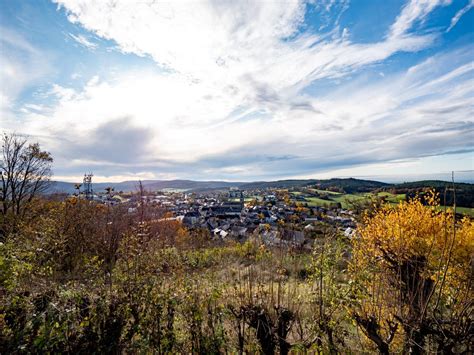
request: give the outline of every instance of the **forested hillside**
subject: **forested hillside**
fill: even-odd
[[[422,181],[399,184],[390,187],[391,191],[397,194],[408,194],[409,196],[413,196],[418,193],[431,189],[439,193],[442,199],[442,203],[445,205],[453,205],[456,201],[456,205],[462,207],[474,208],[474,184],[462,183],[451,183],[443,181],[438,181]]]

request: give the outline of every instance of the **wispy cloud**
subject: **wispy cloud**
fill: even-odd
[[[69,33],[69,36],[78,43],[83,46],[90,50],[95,50],[98,46],[98,44],[92,42],[84,36],[80,34],[79,35],[75,35],[71,33]]]
[[[66,165],[79,157],[89,158],[76,168],[85,169],[95,159],[99,162],[94,169],[105,174],[115,169],[117,173],[152,170],[156,173],[192,173],[197,176],[207,173],[231,179],[234,169],[246,170],[238,174],[246,178],[306,174],[358,165],[419,158],[425,156],[440,155],[469,148],[474,131],[472,98],[474,93],[471,83],[474,68],[470,61],[469,49],[432,57],[406,71],[381,78],[377,82],[351,81],[322,96],[306,97],[307,103],[321,111],[297,110],[282,103],[270,116],[256,115],[254,119],[218,121],[222,117],[228,117],[238,102],[233,100],[227,105],[220,98],[212,102],[212,111],[208,100],[200,100],[200,86],[189,86],[185,80],[181,82],[172,74],[166,75],[143,73],[123,77],[113,84],[92,80],[82,92],[57,87],[56,92],[59,101],[53,116],[30,116],[31,131],[64,138],[48,143]],[[122,118],[124,114],[129,115],[126,121]]]
[[[49,53],[42,50],[33,45],[23,36],[19,34],[12,29],[0,26],[0,125],[5,129],[9,128],[13,129],[16,120],[12,112],[17,99],[22,92],[37,83],[51,72],[52,68],[49,62]]]
[[[447,32],[448,32],[457,24],[461,17],[474,7],[474,0],[469,0],[469,3],[455,14],[455,15],[451,20],[451,21],[450,25],[446,31]]]
[[[390,37],[401,37],[406,35],[409,30],[413,27],[414,23],[419,22],[423,22],[429,14],[431,12],[438,6],[445,6],[450,4],[452,0],[410,0],[404,7],[401,13],[391,27],[390,33]]]
[[[351,29],[339,29],[339,18],[347,9],[347,1],[338,4],[331,0],[320,4],[320,11],[336,11],[336,18],[325,33],[304,26],[309,4],[303,1],[211,2],[98,2],[57,0],[72,23],[83,27],[90,35],[115,42],[120,52],[153,59],[157,70],[128,69],[107,77],[99,73],[82,87],[53,84],[49,99],[55,101],[48,113],[25,106],[22,129],[29,134],[40,136],[55,156],[61,174],[80,172],[91,167],[100,175],[131,176],[144,173],[205,178],[209,174],[222,178],[232,178],[236,174],[246,179],[308,174],[369,164],[379,164],[469,150],[473,131],[472,47],[436,54],[422,62],[394,71],[385,71],[378,67],[397,54],[418,52],[431,46],[440,34],[434,30],[416,31],[436,8],[449,5],[450,1],[409,1],[376,42],[358,41],[349,34]],[[99,45],[86,36],[69,34],[75,41],[92,50]],[[356,75],[376,65],[375,78]],[[329,82],[329,89],[311,90]]]
[[[57,0],[68,11],[70,20],[80,24],[100,37],[116,41],[123,52],[151,56],[158,64],[187,76],[195,82],[206,82],[213,85],[242,87],[247,90],[259,85],[270,86],[275,90],[290,90],[318,79],[343,75],[353,72],[362,66],[383,60],[400,51],[417,51],[429,45],[433,39],[432,35],[419,36],[406,34],[415,20],[421,20],[442,1],[427,2],[415,1],[406,6],[392,27],[391,34],[385,41],[368,44],[351,43],[343,34],[332,33],[330,37],[299,31],[304,19],[306,4],[298,1],[282,2],[225,3],[199,2],[154,3],[121,1],[93,3],[85,1]]]

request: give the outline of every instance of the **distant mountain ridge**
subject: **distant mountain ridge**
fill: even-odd
[[[141,183],[145,189],[154,191],[166,189],[172,189],[192,191],[199,191],[237,187],[246,183],[240,182],[212,181],[175,180],[142,180]],[[106,187],[113,187],[117,191],[129,192],[138,190],[139,182],[138,180],[136,181],[126,181],[115,183],[104,182],[100,183],[93,183],[93,190],[97,192],[103,192]],[[48,192],[52,193],[56,192],[71,193],[75,191],[74,187],[75,183],[57,181],[53,181],[52,185]]]
[[[292,179],[272,181],[239,182],[217,181],[174,180],[141,180],[145,189],[154,191],[166,189],[170,189],[183,190],[197,192],[231,188],[236,187],[243,189],[289,188],[316,185],[321,189],[325,189],[335,187],[342,189],[347,193],[360,192],[366,192],[383,188],[417,188],[430,187],[439,189],[452,183],[451,182],[434,180],[419,181],[400,184],[393,184],[370,180],[366,180],[351,178],[335,178],[331,179]],[[138,190],[139,181],[124,181],[117,183],[93,183],[93,189],[97,192],[103,192],[106,187],[112,187],[117,191],[129,192]],[[49,189],[48,193],[70,193],[74,192],[74,183],[55,181]],[[465,189],[474,189],[474,184],[462,183],[456,183],[456,188]]]

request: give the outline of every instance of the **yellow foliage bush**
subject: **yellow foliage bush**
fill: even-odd
[[[446,278],[445,282],[454,286],[465,280],[470,274],[469,264],[474,252],[474,222],[467,217],[455,223],[452,209],[440,211],[437,196],[432,192],[427,199],[428,206],[423,205],[419,199],[415,199],[407,203],[402,202],[394,208],[388,204],[383,207],[372,217],[366,216],[363,224],[359,229],[359,237],[354,244],[354,266],[361,267],[379,260],[382,264],[387,262],[382,256],[386,256],[401,262],[420,257],[426,258],[427,267],[425,276],[437,281],[445,275],[439,271],[447,268]]]
[[[404,337],[404,351],[409,348],[414,333],[427,338],[435,334],[448,333],[441,329],[437,319],[443,318],[450,327],[455,322],[462,322],[467,315],[466,310],[473,307],[472,270],[471,265],[474,255],[474,223],[468,217],[457,221],[452,209],[440,210],[438,195],[430,191],[425,199],[425,204],[417,198],[407,202],[402,202],[395,207],[387,204],[371,215],[366,215],[353,242],[353,256],[350,267],[353,277],[357,280],[361,290],[358,313],[359,319],[377,321],[377,332],[384,338],[388,338],[390,331],[394,333],[394,323],[400,324],[393,340],[392,347],[402,343]]]

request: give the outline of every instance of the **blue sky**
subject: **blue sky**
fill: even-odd
[[[53,153],[55,179],[75,181],[86,171],[93,171],[99,181],[177,178],[243,180],[348,176],[375,177],[382,180],[408,180],[418,178],[446,178],[453,169],[461,179],[474,179],[474,124],[473,120],[474,68],[474,0],[350,1],[214,2],[204,1],[182,2],[131,1],[39,0],[24,1],[0,0],[0,126],[4,131],[25,134]]]

